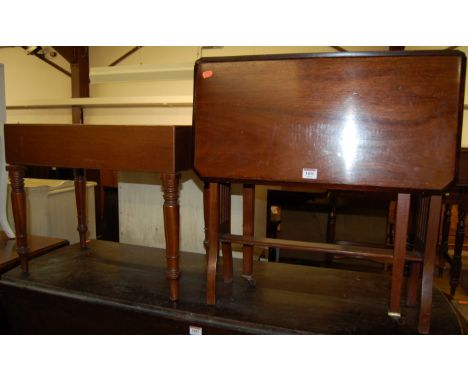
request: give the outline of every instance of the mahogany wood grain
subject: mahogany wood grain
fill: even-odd
[[[6,160],[8,164],[51,166],[74,168],[103,169],[126,171],[151,171],[163,173],[173,173],[191,168],[192,152],[192,128],[188,126],[108,125],[11,124],[5,124]]]
[[[409,52],[391,52],[375,54],[332,54],[223,58],[201,58],[195,68],[194,124],[195,132],[195,168],[204,179],[235,180],[247,183],[254,181],[319,184],[337,188],[370,188],[441,190],[454,180],[460,141],[465,65],[464,53],[454,51],[415,53]],[[304,179],[303,169],[317,169],[317,179]]]

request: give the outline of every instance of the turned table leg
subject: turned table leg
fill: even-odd
[[[418,328],[419,333],[426,334],[429,332],[431,317],[433,283],[433,277],[437,247],[437,243],[441,204],[442,197],[438,195],[430,197],[429,215],[427,225],[426,243],[425,244],[421,290],[421,298],[419,319]]]
[[[179,267],[179,227],[180,225],[178,200],[179,196],[179,186],[180,174],[171,173],[161,174],[164,203],[163,207],[164,223],[166,247],[166,276],[169,283],[170,297],[170,301],[177,301],[179,297],[179,278],[180,274]]]
[[[84,169],[74,169],[74,182],[76,203],[78,223],[77,229],[79,233],[80,241],[80,247],[85,250],[86,246],[86,240],[88,229],[87,225],[86,206],[86,174]]]
[[[27,233],[26,202],[26,198],[24,186],[24,167],[20,166],[6,166],[9,173],[11,192],[11,196],[12,208],[14,219],[16,235],[16,244],[17,250],[20,260],[21,268],[24,273],[28,273],[28,256]]]
[[[406,252],[406,244],[408,227],[408,223],[410,204],[410,194],[398,194],[397,205],[395,231],[395,238],[392,273],[391,286],[390,303],[388,315],[392,317],[401,317],[401,300]]]

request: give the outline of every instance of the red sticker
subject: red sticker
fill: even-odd
[[[208,71],[204,71],[202,74],[202,77],[205,79],[209,78],[213,76],[213,71],[211,70],[206,70]]]

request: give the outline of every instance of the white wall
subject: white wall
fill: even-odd
[[[0,62],[4,64],[5,72],[5,83],[6,101],[7,105],[25,103],[29,100],[37,100],[59,98],[67,98],[71,97],[71,81],[69,77],[33,56],[27,55],[25,51],[19,47],[14,48],[0,48]],[[7,123],[14,123],[18,122],[27,123],[71,123],[71,110],[67,109],[56,109],[52,110],[7,110]],[[61,56],[57,55],[57,57],[50,59],[69,71],[69,66]]]

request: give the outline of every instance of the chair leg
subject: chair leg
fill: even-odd
[[[12,208],[15,226],[16,244],[17,252],[19,256],[22,271],[26,274],[28,273],[28,252],[29,252],[27,240],[27,228],[26,205],[26,196],[24,186],[24,167],[20,166],[8,166],[7,169],[9,173],[11,192],[11,196]]]
[[[255,185],[251,184],[244,184],[243,189],[243,236],[254,236],[254,227],[255,205]],[[243,277],[247,279],[250,283],[252,281],[253,267],[253,246],[249,245],[243,245]]]
[[[209,188],[208,213],[208,248],[207,271],[207,281],[206,300],[208,305],[215,305],[216,301],[216,272],[219,249],[219,183],[210,183]]]
[[[388,315],[392,317],[401,317],[401,299],[406,251],[406,243],[407,237],[410,202],[410,194],[398,194],[396,217],[396,226],[392,273],[390,300]]]
[[[431,196],[429,211],[429,216],[427,226],[426,244],[425,246],[422,279],[420,313],[419,318],[418,329],[419,333],[426,334],[428,333],[430,328],[432,301],[433,279],[437,247],[437,243],[442,197],[439,195],[435,196]]]

